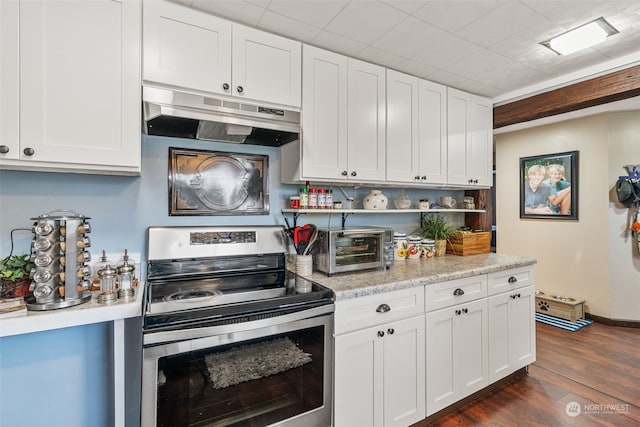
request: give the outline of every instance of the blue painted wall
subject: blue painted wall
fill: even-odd
[[[137,177],[10,171],[0,171],[0,257],[10,253],[10,233],[13,228],[31,228],[31,218],[56,209],[70,209],[91,218],[92,256],[96,259],[102,249],[112,253],[122,253],[125,248],[143,255],[146,251],[146,228],[153,225],[220,225],[285,224],[280,210],[288,205],[288,197],[297,192],[297,186],[280,184],[280,153],[276,148],[142,136],[142,175]],[[36,426],[43,425],[67,427],[110,425],[113,403],[110,392],[110,324],[99,324],[0,339],[0,426]],[[244,152],[269,155],[270,215],[181,217],[168,217],[168,150],[169,146],[233,152]],[[348,219],[348,226],[369,225],[389,226],[409,233],[418,226],[418,214],[351,215]],[[413,201],[423,198],[432,200],[444,194],[461,198],[462,192],[423,190],[407,190]],[[32,236],[30,231],[15,232],[14,253],[28,253]],[[309,215],[301,218],[302,222],[313,222],[321,226],[340,226],[340,215],[316,216]],[[400,189],[382,189],[391,201],[400,193]],[[357,201],[367,194],[371,188],[360,188],[355,192]],[[340,198],[340,191],[334,190],[334,198]],[[345,188],[350,194],[354,188]]]

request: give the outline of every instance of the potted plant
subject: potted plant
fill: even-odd
[[[15,255],[4,258],[0,260],[0,298],[10,298],[20,296],[30,296],[29,286],[31,285],[30,272],[34,265],[29,255]]]
[[[435,241],[435,256],[444,256],[446,253],[446,244],[448,237],[455,233],[457,231],[442,215],[436,214],[429,214],[422,220],[419,232],[422,237],[434,239]]]

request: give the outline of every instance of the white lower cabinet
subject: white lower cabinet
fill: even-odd
[[[486,297],[478,300],[444,308],[426,314],[426,385],[427,393],[426,416],[430,415],[489,385],[488,366],[488,322]]]
[[[385,303],[385,294],[345,301],[345,305],[336,302],[336,331],[345,329],[338,325],[341,317],[340,312],[359,312],[363,316],[368,309],[378,315],[369,322],[375,326],[336,335],[334,369],[335,378],[334,409],[334,427],[368,426],[407,426],[425,418],[425,326],[423,314],[404,319],[385,322],[385,318],[390,318],[397,310],[407,313],[412,310],[404,303],[413,299],[409,295],[414,294],[418,310],[425,312],[418,298],[424,299],[421,287],[411,290],[391,292],[387,294],[389,303]],[[361,311],[352,303],[357,301],[368,304],[357,304]],[[403,305],[398,306],[395,301]]]
[[[445,408],[534,362],[536,357],[534,271],[531,265],[380,294],[335,302],[334,426],[408,426]]]
[[[489,297],[489,321],[490,353],[489,357],[490,381],[494,382],[535,361],[536,357],[535,318],[535,291],[533,285]]]

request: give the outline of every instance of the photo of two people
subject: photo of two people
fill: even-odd
[[[577,219],[577,185],[578,151],[521,158],[520,163],[521,182],[520,213],[520,218]]]

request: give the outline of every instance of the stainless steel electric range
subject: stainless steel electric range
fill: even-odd
[[[269,426],[329,426],[331,422],[333,306],[333,291],[284,269],[288,240],[281,226],[207,227],[149,227],[148,233],[147,281],[145,299],[143,335],[143,372],[141,425],[146,426]]]

